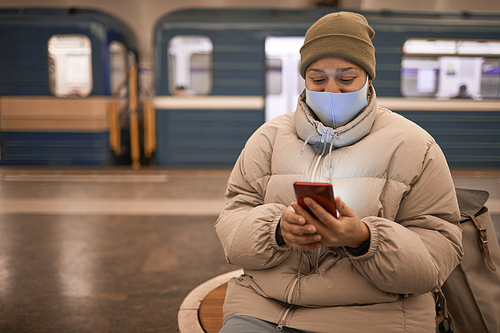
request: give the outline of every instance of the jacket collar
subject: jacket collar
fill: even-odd
[[[375,112],[377,105],[375,92],[372,86],[369,86],[368,105],[352,120],[343,126],[334,129],[323,124],[314,114],[305,101],[305,89],[301,94],[298,100],[297,108],[295,114],[295,124],[297,132],[300,138],[313,147],[318,153],[325,154],[332,148],[328,147],[333,143],[333,148],[339,148],[351,145],[359,141],[370,132],[375,119]]]

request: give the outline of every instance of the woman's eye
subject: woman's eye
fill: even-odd
[[[347,84],[351,83],[354,79],[352,78],[341,78],[338,80],[342,83]]]
[[[326,80],[322,79],[311,79],[313,83],[318,84],[320,84],[324,82]]]

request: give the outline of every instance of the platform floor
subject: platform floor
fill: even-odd
[[[223,206],[223,195],[230,170],[190,170],[144,169],[133,171],[127,168],[94,169],[36,168],[4,168],[0,169],[0,332],[177,332],[177,312],[184,297],[196,286],[209,279],[237,268],[225,263],[221,246],[212,226]],[[452,170],[456,187],[483,189],[490,192],[489,207],[500,236],[500,170]]]

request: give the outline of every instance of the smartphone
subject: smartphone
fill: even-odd
[[[328,183],[302,182],[296,182],[293,184],[298,204],[307,211],[313,216],[314,215],[307,206],[304,201],[304,198],[308,197],[312,199],[322,206],[326,210],[337,219],[337,213],[335,205],[333,190],[332,184]]]

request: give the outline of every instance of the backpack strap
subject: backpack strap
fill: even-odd
[[[437,328],[437,332],[442,333],[453,333],[452,326],[452,319],[448,312],[448,307],[446,298],[443,291],[442,292],[441,288],[440,286],[437,292],[438,302],[440,309],[440,313],[437,314],[443,318],[438,323]]]
[[[496,268],[491,258],[490,252],[488,246],[488,241],[487,237],[486,228],[483,227],[474,215],[465,212],[461,212],[461,214],[466,216],[470,218],[474,224],[478,232],[478,239],[480,248],[484,255],[486,261],[491,270],[496,271]]]

